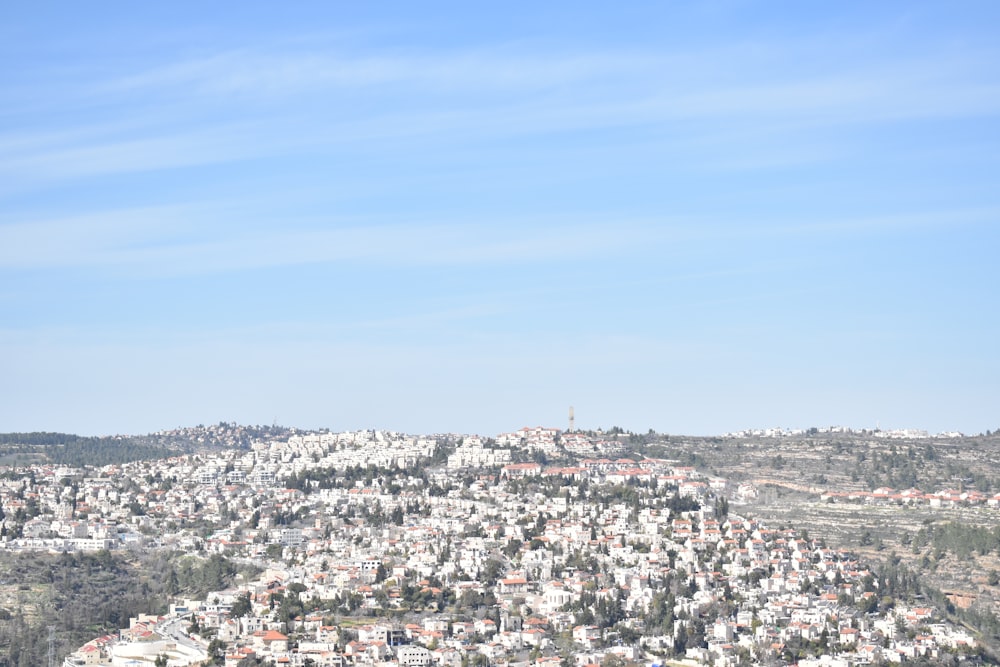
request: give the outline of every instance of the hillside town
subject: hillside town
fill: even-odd
[[[257,574],[195,600],[178,596],[166,610],[136,617],[118,633],[94,638],[64,658],[65,667],[88,665],[144,666],[226,665],[465,667],[489,665],[583,667],[588,665],[667,664],[730,666],[755,664],[854,665],[931,661],[974,654],[978,643],[974,636],[849,552],[837,550],[789,526],[766,526],[740,509],[757,490],[673,460],[640,456],[626,450],[618,434],[567,432],[539,426],[485,438],[477,436],[411,436],[381,431],[297,433],[236,448],[95,468],[36,465],[9,469],[0,477],[0,548],[10,551],[78,552],[175,550],[197,559],[221,558],[255,566]],[[864,501],[908,502],[909,494],[879,488]]]

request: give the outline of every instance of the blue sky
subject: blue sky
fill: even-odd
[[[976,432],[1000,427],[1000,261],[1000,8],[994,3],[790,3],[733,1],[701,3],[403,3],[190,3],[14,4],[0,27],[0,431],[142,432],[219,420],[317,427],[494,433],[528,424],[563,426],[571,404],[579,425],[708,435],[746,427],[873,426]]]

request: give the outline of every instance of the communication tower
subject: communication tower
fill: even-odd
[[[568,432],[575,432],[575,425],[574,410],[573,406],[569,406],[569,415]]]

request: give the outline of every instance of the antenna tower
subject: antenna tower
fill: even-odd
[[[569,413],[568,432],[575,432],[575,423],[574,410],[573,406],[569,406]]]
[[[55,634],[56,626],[50,625],[48,628],[48,667],[55,667]]]

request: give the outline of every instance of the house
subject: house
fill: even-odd
[[[432,661],[432,653],[428,649],[417,646],[401,646],[396,648],[396,656],[399,662],[402,667],[428,667]]]
[[[852,646],[858,643],[858,631],[854,628],[841,628],[837,640],[842,644]]]
[[[225,657],[225,667],[235,667],[242,661],[246,659],[252,659],[256,657],[256,652],[250,648],[244,647],[234,649],[231,653],[228,653]]]
[[[523,593],[527,591],[528,586],[528,582],[524,577],[514,576],[499,581],[499,589],[501,594],[506,594]]]
[[[74,664],[83,665],[93,665],[102,663],[102,657],[100,649],[92,644],[88,643],[70,656],[74,659]]]
[[[589,625],[587,626],[578,626],[573,629],[572,634],[573,640],[590,650],[600,643],[602,637],[602,632],[600,628],[596,626]]]
[[[272,653],[282,653],[288,651],[288,637],[285,635],[275,630],[261,630],[254,633],[254,647]]]
[[[497,627],[495,622],[489,618],[485,618],[480,620],[475,621],[475,631],[485,637],[491,636],[497,632]]]
[[[541,474],[542,470],[541,464],[537,463],[516,463],[504,466],[501,470],[501,477],[512,478],[521,478],[529,476],[533,476]]]

